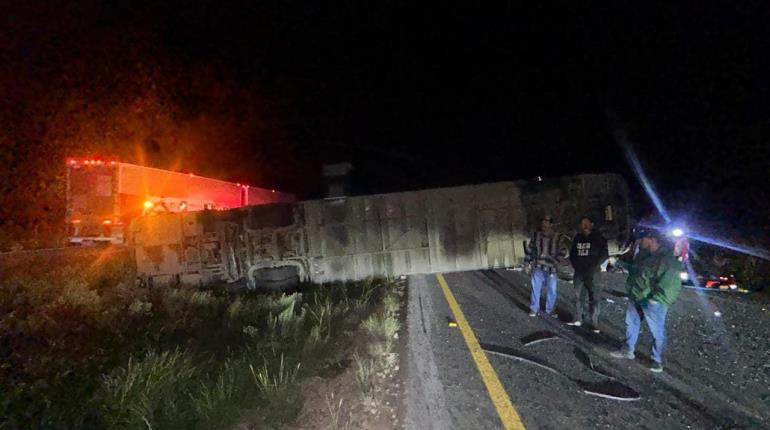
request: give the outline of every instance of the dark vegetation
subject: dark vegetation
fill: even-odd
[[[61,254],[7,257],[0,261],[0,429],[161,428],[231,428],[244,423],[269,428],[293,422],[303,404],[298,388],[301,380],[312,375],[332,375],[345,370],[353,331],[369,316],[393,284],[381,280],[320,286],[307,284],[291,295],[271,295],[256,293],[230,294],[214,289],[137,288],[127,253],[95,249]]]

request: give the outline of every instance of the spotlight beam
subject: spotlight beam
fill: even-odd
[[[687,239],[693,240],[740,253],[756,257],[762,259],[770,261],[770,254],[767,250],[735,244],[730,242],[709,237],[693,231],[688,231],[685,235],[684,231],[682,236],[686,236]],[[667,227],[666,226],[656,225],[644,223],[640,223],[641,226],[654,229],[665,232]]]
[[[637,178],[648,196],[667,225],[671,225],[671,218],[642,167],[640,162],[634,151],[632,146],[623,129],[617,125],[617,117],[613,111],[609,111],[609,116],[613,129],[613,133],[616,139],[623,150]],[[690,239],[759,258],[770,261],[770,254],[767,250],[737,245],[723,240],[717,239],[691,232],[685,233],[681,232]],[[665,227],[655,226],[647,226],[657,228],[665,232]]]
[[[701,242],[749,255],[765,260],[770,261],[770,252],[765,250],[737,245],[729,242],[704,236],[693,232],[688,234],[688,238]]]
[[[666,223],[670,223],[671,219],[662,203],[651,182],[648,178],[642,167],[640,162],[628,140],[623,136],[621,136],[620,144],[626,156],[632,167],[637,178],[643,187],[646,193],[653,203],[660,214],[664,219]]]

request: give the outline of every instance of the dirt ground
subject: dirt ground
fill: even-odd
[[[381,430],[399,428],[401,419],[398,405],[400,385],[396,376],[398,371],[397,354],[391,353],[392,366],[388,371],[375,375],[373,391],[368,395],[364,396],[356,380],[356,365],[353,361],[342,373],[332,378],[312,377],[302,384],[303,412],[293,429],[325,430],[332,429],[366,429]]]
[[[401,327],[394,342],[393,351],[382,357],[385,363],[380,371],[372,376],[371,392],[364,393],[356,376],[358,368],[354,354],[367,349],[367,340],[361,328],[351,335],[355,340],[347,358],[341,361],[336,373],[310,378],[303,382],[301,389],[303,404],[302,412],[294,425],[288,428],[295,430],[367,429],[384,430],[403,428],[404,371],[402,362],[405,352],[404,332],[406,328],[404,306],[406,298],[402,297],[401,309],[398,316]]]

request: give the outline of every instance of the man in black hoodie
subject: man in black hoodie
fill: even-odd
[[[588,323],[590,329],[598,334],[599,298],[599,290],[594,281],[595,275],[599,270],[600,265],[608,258],[607,240],[597,231],[593,231],[593,222],[589,217],[585,216],[580,219],[580,231],[573,240],[570,250],[570,260],[574,269],[574,284],[576,291],[576,313],[574,321],[568,324],[574,326],[581,326],[583,322],[590,319]],[[586,298],[588,302],[589,318],[584,314]]]

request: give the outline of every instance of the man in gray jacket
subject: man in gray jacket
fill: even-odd
[[[527,247],[525,259],[525,270],[531,274],[531,284],[530,317],[536,317],[540,311],[540,292],[543,284],[547,283],[547,292],[545,313],[555,318],[558,317],[554,311],[557,294],[557,279],[556,268],[559,259],[558,236],[553,227],[553,218],[545,215],[541,221],[541,228],[533,233]]]

